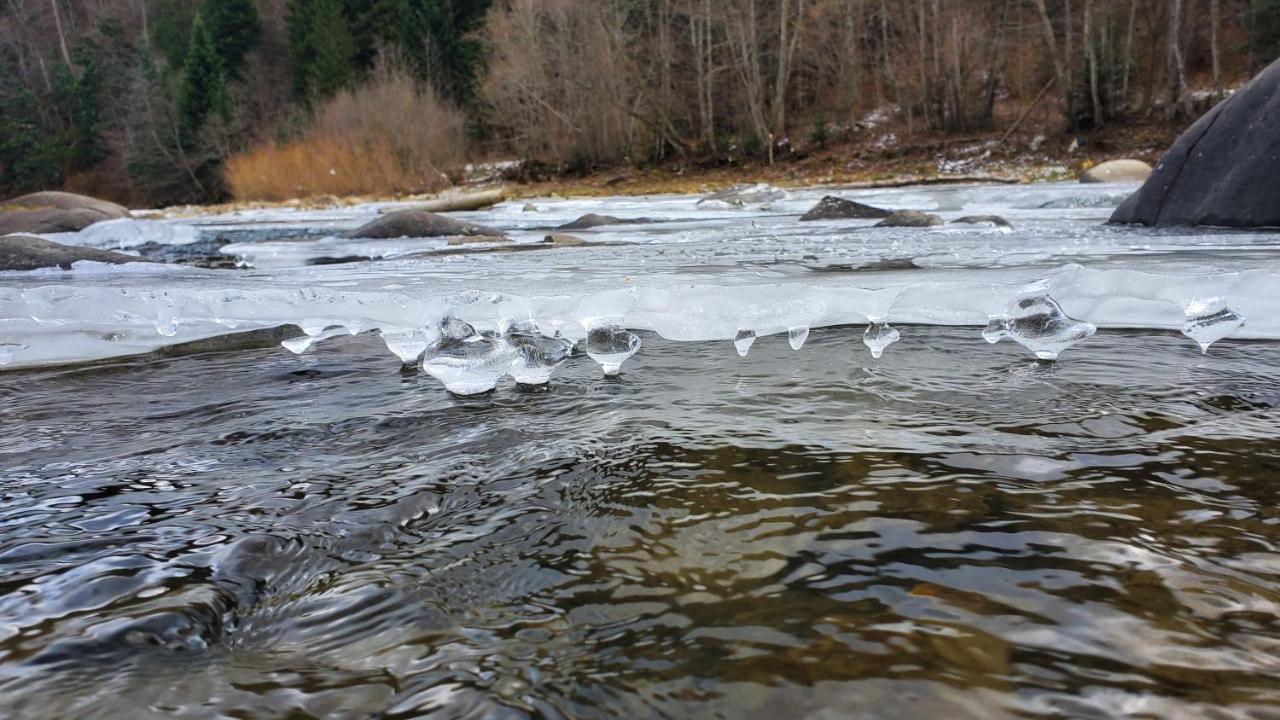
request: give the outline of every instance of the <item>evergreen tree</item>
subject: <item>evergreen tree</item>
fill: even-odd
[[[148,0],[148,11],[151,37],[147,39],[163,56],[171,68],[180,68],[187,53],[191,27],[199,4],[188,0]]]
[[[289,0],[287,18],[289,47],[293,65],[295,94],[302,100],[309,102],[326,98],[338,90],[348,86],[355,80],[355,70],[353,63],[357,49],[341,0]]]
[[[473,34],[482,25],[491,0],[401,0],[396,39],[409,65],[420,80],[431,82],[457,102],[467,104],[473,99],[484,69],[483,47]]]
[[[339,90],[351,85],[354,80],[355,72],[352,62],[356,49],[340,0],[315,0],[313,4],[310,33],[312,60],[307,80],[308,97],[313,100],[328,98]]]
[[[240,79],[246,54],[258,46],[262,38],[262,26],[253,0],[206,0],[201,12],[228,77],[234,79]]]
[[[178,120],[181,142],[184,147],[193,147],[197,142],[201,131],[210,117],[216,115],[229,120],[230,106],[226,74],[219,54],[201,16],[197,15],[192,25],[190,45],[183,67],[182,78],[178,95]]]

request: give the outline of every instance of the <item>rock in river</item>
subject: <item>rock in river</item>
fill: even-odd
[[[1080,183],[1129,182],[1142,182],[1148,179],[1153,171],[1150,165],[1140,160],[1130,159],[1119,159],[1103,162],[1088,169],[1081,175]]]
[[[875,225],[875,227],[930,227],[944,224],[943,219],[936,215],[914,210],[902,210],[894,212],[883,220]]]
[[[647,218],[620,218],[612,216],[588,213],[571,222],[558,226],[557,230],[583,230],[602,226],[626,224],[645,224],[653,221]]]
[[[1280,182],[1276,182],[1280,164],[1280,63],[1278,59],[1245,86],[1207,112],[1173,144],[1144,185],[1117,208],[1110,220],[1115,223],[1138,223],[1146,225],[1206,225],[1236,227],[1280,227]]]
[[[825,196],[812,208],[799,218],[802,221],[841,219],[883,219],[892,216],[892,211],[879,208],[834,196]]]
[[[83,260],[116,264],[139,262],[155,262],[147,259],[121,253],[85,247],[60,244],[34,236],[15,234],[0,237],[0,271],[22,271],[53,267],[70,269],[72,263]]]
[[[45,233],[76,232],[98,221],[128,217],[129,211],[122,206],[90,197],[57,191],[46,191],[25,195],[0,202],[0,235],[19,233]]]
[[[585,240],[577,236],[565,233],[553,233],[545,236],[543,243],[559,247],[580,246],[586,244]]]
[[[951,221],[953,223],[978,225],[979,224],[989,224],[997,227],[1008,228],[1012,228],[1011,223],[1003,217],[996,215],[974,215],[959,218]]]
[[[364,225],[345,234],[345,237],[355,239],[387,239],[405,237],[448,237],[471,236],[504,237],[504,233],[497,229],[481,225],[469,223],[422,210],[407,209],[387,213]]]

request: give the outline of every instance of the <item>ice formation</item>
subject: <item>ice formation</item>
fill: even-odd
[[[1195,297],[1185,308],[1186,321],[1182,328],[1182,333],[1197,343],[1203,355],[1212,344],[1239,331],[1245,325],[1245,318],[1227,306],[1225,297],[1215,297],[1204,300]]]
[[[867,327],[863,336],[863,342],[869,349],[873,357],[879,360],[887,347],[900,339],[900,331],[883,322],[873,321]]]
[[[161,265],[112,267],[79,262],[73,270],[0,274],[0,366],[22,368],[126,356],[221,335],[293,325],[304,331],[283,346],[302,354],[357,333],[376,333],[399,364],[420,367],[456,393],[486,392],[507,376],[522,384],[545,384],[579,347],[609,375],[617,375],[649,331],[670,340],[730,343],[744,356],[759,338],[782,334],[795,351],[805,347],[811,328],[853,327],[876,358],[914,324],[974,327],[990,342],[1010,338],[1041,359],[1054,359],[1101,328],[1139,328],[1180,331],[1203,350],[1226,337],[1280,339],[1280,274],[1268,253],[1273,239],[1260,234],[1144,233],[1098,227],[1093,206],[1114,205],[1121,195],[1073,185],[1006,188],[915,188],[853,196],[870,204],[952,213],[1005,215],[1018,227],[1018,239],[951,225],[944,239],[910,230],[864,233],[861,226],[812,228],[795,221],[824,191],[777,193],[767,188],[748,188],[743,206],[682,196],[582,200],[542,199],[537,213],[524,213],[517,202],[466,217],[508,229],[515,244],[539,244],[547,228],[589,212],[663,218],[655,224],[592,231],[597,247],[308,267],[308,263],[350,252],[336,237],[382,206],[306,212],[246,211],[216,218],[109,224],[66,241],[127,247],[151,242],[178,244],[203,236],[231,240],[227,257],[254,256],[260,269],[234,272]],[[409,238],[356,248],[371,255],[402,258],[441,241]]]
[[[586,343],[587,354],[600,365],[606,377],[620,374],[622,364],[640,349],[641,339],[617,323],[591,329],[587,334]]]

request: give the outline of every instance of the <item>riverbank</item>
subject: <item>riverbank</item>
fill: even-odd
[[[1051,138],[1029,132],[1009,135],[1002,131],[962,136],[920,133],[900,139],[895,132],[863,131],[849,138],[809,145],[779,157],[772,164],[756,160],[679,159],[641,167],[605,167],[588,172],[562,173],[513,161],[497,160],[472,166],[465,180],[443,194],[502,186],[508,199],[715,192],[735,185],[763,183],[783,188],[833,186],[872,188],[937,183],[1016,183],[1073,181],[1092,165],[1118,158],[1134,158],[1154,165],[1183,128],[1178,124],[1152,123],[1110,126],[1081,136],[1059,134]],[[165,208],[165,215],[215,214],[243,209],[284,208],[324,209],[370,202],[425,200],[438,194],[375,194],[342,197],[323,195],[278,201],[243,199],[224,204]]]

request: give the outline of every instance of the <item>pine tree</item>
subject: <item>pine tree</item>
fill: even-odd
[[[309,94],[312,99],[323,99],[346,87],[350,86],[354,79],[354,69],[352,62],[356,48],[340,0],[315,0],[311,29],[314,57],[309,80]]]
[[[226,74],[219,54],[201,16],[197,15],[192,25],[190,44],[184,64],[178,99],[178,119],[181,142],[184,147],[193,147],[197,142],[201,131],[211,116],[218,115],[229,120],[230,106]]]
[[[414,73],[420,80],[431,82],[457,102],[465,104],[472,100],[484,68],[483,47],[473,34],[483,22],[490,0],[402,0],[396,40]]]
[[[202,11],[208,30],[229,78],[236,79],[240,78],[246,54],[258,46],[262,38],[262,26],[253,0],[206,0]]]
[[[356,52],[355,42],[340,0],[288,0],[288,32],[290,52],[293,61],[295,93],[303,100],[311,102],[325,99],[341,89],[351,85],[355,77],[353,62]]]

